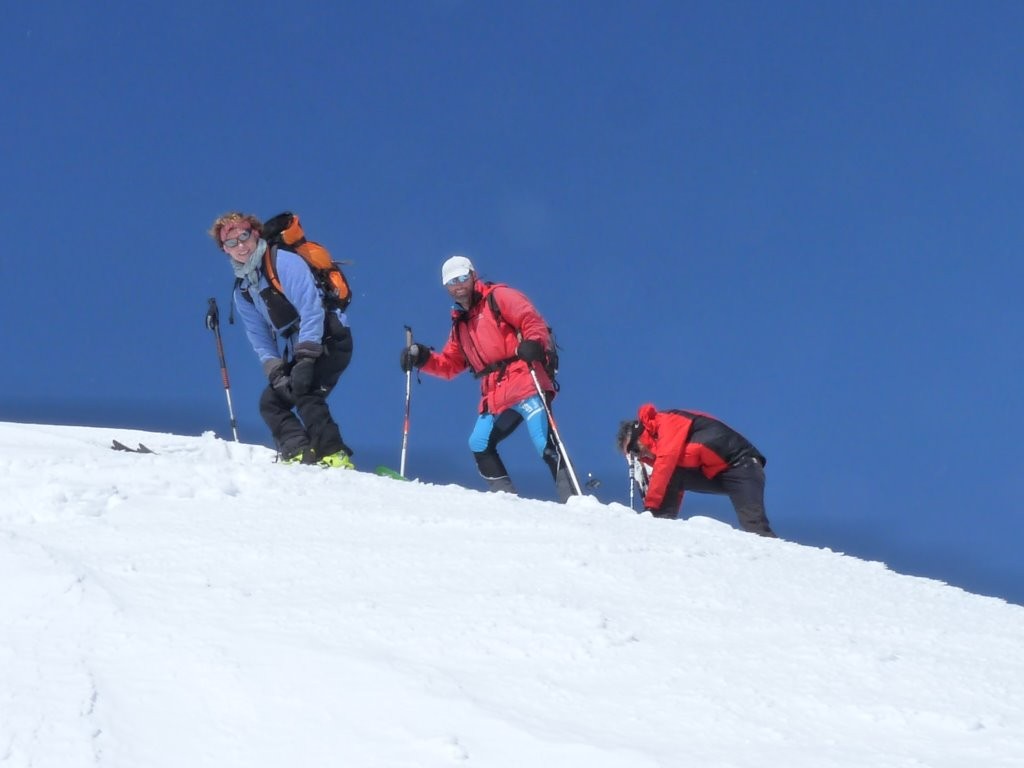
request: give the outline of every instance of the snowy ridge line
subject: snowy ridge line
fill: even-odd
[[[218,766],[325,765],[520,768],[525,765],[614,768],[690,765],[904,768],[1017,767],[1024,757],[1024,608],[825,550],[745,534],[708,518],[660,521],[586,496],[561,505],[430,484],[389,482],[364,473],[301,467],[267,472],[271,450],[222,440],[117,430],[116,440],[153,447],[159,457],[129,456],[110,450],[111,429],[0,424],[0,654],[0,754],[10,766]]]

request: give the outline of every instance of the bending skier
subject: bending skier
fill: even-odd
[[[621,422],[617,436],[617,447],[622,454],[640,461],[652,468],[644,499],[644,509],[659,517],[676,519],[680,511],[685,491],[729,495],[742,529],[768,537],[776,537],[765,514],[764,497],[766,458],[746,438],[719,420],[700,412],[674,409],[659,411],[651,404],[640,406],[636,420]]]

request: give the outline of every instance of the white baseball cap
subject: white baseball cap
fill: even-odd
[[[446,285],[451,279],[463,276],[475,271],[475,269],[471,261],[465,256],[456,255],[451,257],[443,263],[441,272],[442,278],[442,285]]]

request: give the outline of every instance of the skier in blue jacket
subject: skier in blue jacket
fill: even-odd
[[[233,299],[249,340],[262,365],[269,382],[259,401],[260,414],[270,429],[282,460],[352,469],[351,450],[343,441],[340,430],[325,401],[351,360],[354,343],[343,311],[325,308],[321,292],[308,265],[299,254],[276,248],[276,268],[281,290],[273,286],[265,274],[270,248],[261,235],[262,221],[249,213],[231,212],[217,218],[208,233],[227,255],[237,278]]]

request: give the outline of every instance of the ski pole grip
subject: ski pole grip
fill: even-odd
[[[406,347],[407,349],[412,345],[413,341],[413,335],[411,327],[409,325],[405,325],[404,328],[405,329]]]
[[[219,327],[219,313],[215,297],[208,299],[208,310],[206,316],[206,326],[209,330],[214,331]]]

